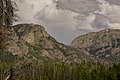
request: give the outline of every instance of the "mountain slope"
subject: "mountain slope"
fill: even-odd
[[[120,30],[118,29],[105,29],[107,30],[103,30],[98,32],[94,32],[83,35],[80,36],[75,39],[71,42],[70,46],[81,49],[81,48],[84,49],[89,53],[96,56],[97,57],[105,60],[111,62],[120,62]]]
[[[80,63],[86,61],[99,61],[96,59],[91,55],[90,55],[85,51],[81,49],[81,50],[68,46],[58,42],[47,33],[43,27],[39,25],[29,24],[20,24],[18,25],[12,26],[5,29],[6,31],[7,29],[6,33],[3,33],[7,36],[4,36],[3,41],[4,45],[4,49],[13,54],[14,55],[21,56],[19,57],[24,57],[25,59],[38,61],[41,62],[58,62],[75,63]]]

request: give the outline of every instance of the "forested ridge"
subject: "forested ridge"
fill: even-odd
[[[69,65],[71,64],[59,63],[41,63],[43,64],[33,63],[26,62],[18,65],[15,65],[11,63],[8,64],[4,63],[0,63],[0,80],[6,80],[4,79],[8,76],[10,76],[9,80],[120,80],[120,64],[109,64],[89,63],[76,64],[72,65],[74,64]]]

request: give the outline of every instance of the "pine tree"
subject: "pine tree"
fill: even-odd
[[[13,21],[14,21],[16,16],[14,12],[15,10],[14,5],[15,7],[15,3],[10,0],[0,0],[0,24],[3,25],[7,25],[5,26],[12,25]]]

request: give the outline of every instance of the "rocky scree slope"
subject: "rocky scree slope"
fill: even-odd
[[[2,40],[2,43],[4,43],[4,48],[3,46],[0,50],[3,50],[0,52],[1,56],[4,52],[8,52],[15,56],[18,56],[23,58],[27,60],[32,60],[42,62],[58,62],[75,63],[80,63],[86,61],[99,61],[91,55],[88,55],[88,53],[86,51],[74,48],[63,44],[58,42],[48,34],[42,26],[35,24],[37,25],[31,24],[20,24],[18,25],[13,26],[3,29],[2,29],[4,33],[4,36]],[[5,26],[0,26],[3,27]],[[3,34],[2,31],[1,33]]]
[[[107,30],[103,30],[98,32],[93,32],[83,35],[80,36],[76,38],[71,42],[70,46],[73,47],[86,50],[87,52],[97,57],[109,62],[120,62],[120,30],[118,29],[105,29]]]

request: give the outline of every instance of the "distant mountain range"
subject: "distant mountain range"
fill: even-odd
[[[21,60],[22,57],[22,60],[28,60],[42,62],[59,62],[72,63],[79,63],[84,62],[99,61],[99,59],[98,59],[93,56],[89,54],[88,53],[87,51],[68,46],[58,42],[52,37],[47,33],[43,27],[39,25],[29,24],[20,24],[7,28],[3,28],[1,29],[5,32],[1,34],[3,34],[4,35],[2,40],[4,44],[3,48],[0,49],[1,50],[0,55],[2,55],[3,58],[0,59],[5,59],[6,58],[9,60],[7,61],[12,60],[16,62]],[[14,56],[16,57],[17,55],[17,61],[16,58],[11,58],[14,57]],[[9,55],[11,54],[12,57],[10,58]],[[7,57],[8,52],[9,54]],[[2,27],[4,27],[3,25]],[[2,61],[4,60],[0,60]]]
[[[2,36],[1,38],[2,42],[0,43],[4,46],[1,46],[0,51],[1,49],[0,54],[2,57],[0,58],[1,62],[5,59],[4,61],[11,61],[15,62],[23,60],[28,60],[42,62],[58,62],[73,63],[92,62],[120,62],[120,30],[115,30],[109,29],[103,30],[99,32],[94,32],[79,36],[74,40],[72,42],[70,45],[71,46],[65,45],[63,44],[58,42],[45,31],[44,27],[40,26],[42,25],[26,24],[20,24],[10,27],[6,28],[3,26],[1,26],[1,32],[0,32]],[[9,57],[10,56],[12,57]]]

